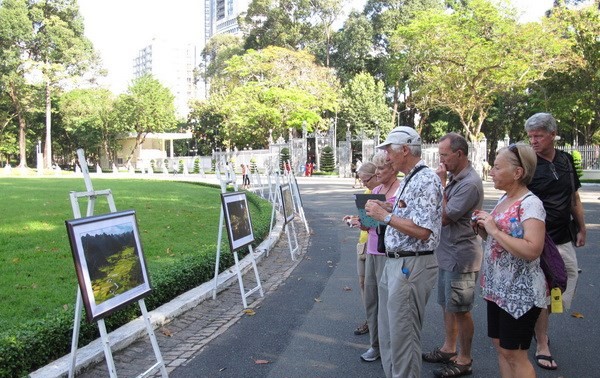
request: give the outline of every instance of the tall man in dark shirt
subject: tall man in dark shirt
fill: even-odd
[[[569,310],[575,292],[578,276],[578,265],[574,247],[580,247],[585,245],[586,235],[586,228],[583,208],[578,191],[581,186],[571,155],[554,148],[554,141],[557,134],[557,123],[553,116],[547,113],[536,113],[526,121],[525,128],[531,144],[537,155],[537,168],[532,181],[528,187],[532,192],[542,200],[546,211],[546,230],[556,244],[564,260],[568,275],[567,290],[562,294],[564,308]],[[548,339],[549,314],[547,309],[543,309],[538,318],[535,329],[537,342],[536,357],[536,363],[544,369],[555,370],[557,366],[550,353]],[[573,219],[579,228],[574,232],[570,232],[570,224]]]

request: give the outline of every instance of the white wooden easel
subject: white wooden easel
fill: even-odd
[[[262,287],[252,246],[248,244],[249,254],[257,285],[247,291],[243,282],[243,278],[241,270],[237,251],[233,251],[236,272],[244,309],[248,307],[246,298],[258,291],[259,291],[261,297],[264,297],[264,293]],[[218,234],[214,281],[213,294],[213,299],[216,299],[218,284],[218,280],[220,257],[223,229],[225,227],[224,220],[224,211],[221,206]],[[221,189],[222,193],[226,193],[226,185],[221,180]]]
[[[303,222],[307,233],[311,232],[310,231],[305,215],[299,189],[295,175],[292,170],[292,173],[288,177],[289,184],[291,188],[293,196],[292,197],[294,202],[295,210],[298,214]]]
[[[90,216],[94,215],[94,208],[96,199],[101,196],[106,196],[110,212],[116,212],[116,208],[111,190],[105,190],[95,191],[92,185],[83,149],[78,149],[77,153],[86,187],[87,192],[70,192],[70,197],[74,218],[81,218],[81,212],[78,198],[88,198],[86,216]],[[162,378],[167,378],[168,374],[153,330],[145,303],[142,297],[138,302],[154,352],[157,362],[144,372],[137,377],[146,377],[155,371],[160,370]],[[71,349],[71,365],[69,371],[69,378],[73,378],[75,374],[77,349],[83,306],[81,288],[78,288],[75,307],[73,333]],[[105,325],[104,318],[97,321],[110,378],[116,378],[117,374],[111,350],[109,337]]]
[[[291,219],[290,221],[285,223],[283,229],[287,237],[290,254],[293,261],[297,260],[295,257],[299,252],[299,245],[296,232],[294,223],[294,219]],[[282,197],[282,192],[279,184],[278,186],[279,190],[279,194],[278,196],[281,206],[284,206],[284,200]],[[294,209],[290,209],[294,215],[295,219],[295,214]],[[275,209],[275,206],[272,207]],[[292,199],[293,201],[293,194]]]
[[[269,193],[269,200],[272,204],[272,210],[270,223],[270,227],[269,229],[271,233],[275,224],[275,219],[276,211],[278,211],[282,205],[280,191],[279,186],[280,188],[280,178],[279,173],[280,172],[276,171],[268,175]]]

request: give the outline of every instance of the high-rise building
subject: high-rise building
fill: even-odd
[[[204,0],[205,12],[204,29],[204,45],[206,46],[213,35],[229,33],[239,35],[241,32],[236,18],[242,13],[247,11],[250,0]],[[205,98],[207,98],[210,84],[206,81],[202,83]],[[203,63],[207,67],[208,61]]]
[[[139,51],[138,55],[134,60],[133,68],[134,78],[138,78],[146,74],[150,74],[163,85],[170,89],[175,98],[175,106],[178,117],[186,119],[189,112],[189,101],[203,95],[203,91],[199,91],[194,76],[194,70],[198,65],[199,53],[195,45],[191,43],[186,43],[179,41],[173,41],[163,40],[155,38],[150,44]]]
[[[239,26],[237,22],[237,18],[239,14],[247,11],[249,4],[249,0],[205,0],[205,38],[207,42],[212,36],[218,34],[231,33],[236,34],[240,32]]]

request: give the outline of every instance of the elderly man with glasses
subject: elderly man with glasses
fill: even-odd
[[[432,251],[439,245],[442,216],[442,201],[443,193],[440,179],[434,171],[425,165],[421,157],[421,138],[414,129],[406,126],[400,126],[391,131],[384,142],[376,147],[387,152],[387,159],[394,168],[404,173],[405,177],[400,184],[394,205],[381,201],[368,201],[366,207],[367,214],[377,220],[387,225],[384,238],[386,259],[379,285],[378,335],[382,364],[386,377],[420,377],[422,364],[421,355],[421,333],[427,300],[435,283],[437,274],[437,261]]]
[[[533,178],[528,187],[536,196],[542,200],[546,213],[546,230],[555,243],[564,261],[568,276],[567,289],[562,295],[564,309],[570,309],[575,292],[578,278],[578,264],[574,247],[580,247],[585,245],[586,237],[586,227],[584,217],[584,211],[578,191],[581,185],[576,172],[572,156],[554,148],[554,143],[557,133],[557,122],[551,114],[545,113],[536,113],[526,121],[525,126],[531,145],[537,155],[537,167]],[[538,318],[535,329],[537,343],[535,356],[537,365],[545,369],[554,370],[558,367],[550,352],[548,335],[549,317],[548,309],[543,309]]]

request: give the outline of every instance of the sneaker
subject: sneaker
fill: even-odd
[[[356,335],[360,335],[367,334],[369,331],[367,322],[365,322],[365,323],[355,329],[354,334]]]
[[[369,348],[366,352],[361,355],[361,359],[367,362],[371,362],[375,361],[380,358],[380,351],[373,348]]]

